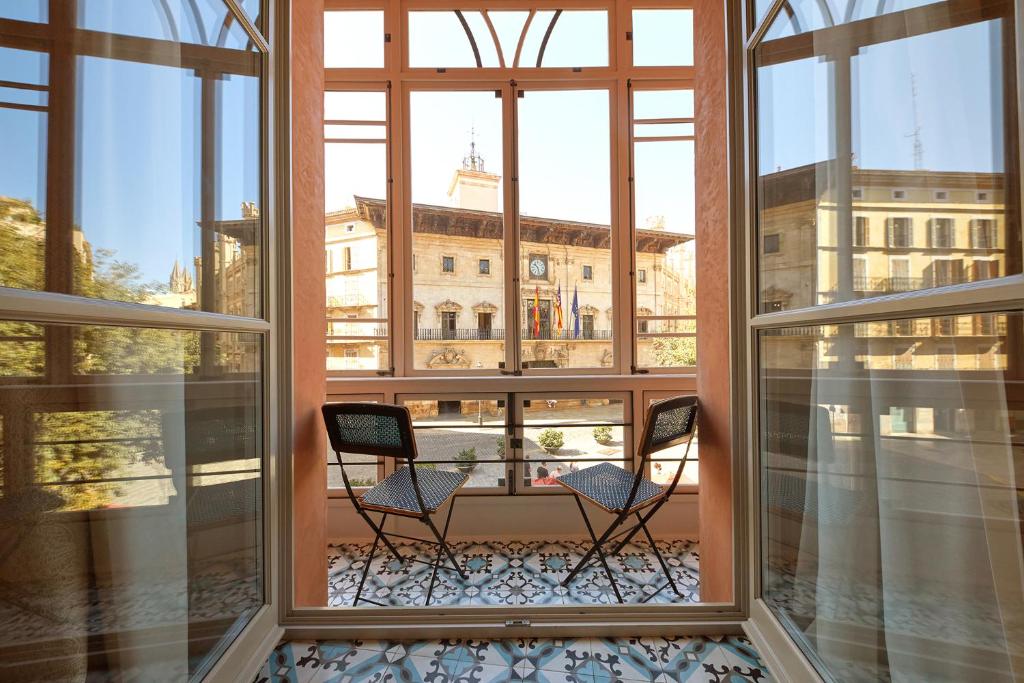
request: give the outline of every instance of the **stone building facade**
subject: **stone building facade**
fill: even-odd
[[[763,175],[759,183],[760,311],[771,312],[987,279],[1021,272],[1019,231],[1008,229],[1003,174],[877,170],[853,168],[850,193],[851,239],[841,245],[837,235],[840,210],[828,164],[821,163]],[[1006,367],[1007,316],[993,313],[950,318],[857,324],[852,339],[821,341],[817,328],[789,331],[786,344],[772,343],[774,367],[826,367],[849,355],[862,368],[884,370],[988,369]],[[853,277],[841,284],[839,274],[841,262],[849,263]]]
[[[450,206],[414,204],[412,208],[413,235],[412,292],[415,367],[419,369],[496,369],[504,364],[506,344],[514,338],[505,327],[505,266],[503,214],[499,211],[500,177],[466,163],[454,174],[448,190]],[[523,363],[535,367],[601,368],[612,365],[616,313],[612,305],[611,230],[610,226],[529,216],[520,217],[520,316]],[[326,215],[327,245],[328,369],[384,369],[387,357],[386,204],[382,199],[355,197],[355,206]],[[663,222],[637,230],[637,305],[639,315],[685,315],[693,312],[693,286],[684,287],[684,278],[693,278],[693,235],[666,230]],[[574,292],[578,299],[579,333],[571,312]],[[640,354],[649,354],[650,339],[639,340]],[[561,294],[562,325],[559,329],[557,299]]]

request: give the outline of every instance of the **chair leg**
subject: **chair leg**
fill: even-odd
[[[375,524],[365,511],[360,508],[357,511],[380,538],[395,558],[403,563],[404,559],[393,544],[388,539],[383,529],[387,514],[384,512],[379,525]]]
[[[604,568],[619,603],[624,602],[609,566],[605,554],[601,548],[611,534],[621,523],[624,517],[621,513],[598,540],[578,495],[573,494],[580,511],[587,529],[593,541],[593,545],[569,575],[561,584],[567,588],[574,577],[587,565],[596,552]]]
[[[684,597],[677,587],[675,582],[672,577],[671,571],[659,550],[653,538],[646,525],[646,520],[642,518],[638,511],[636,514],[640,526],[643,530],[653,551],[657,558],[672,590],[680,597]]]
[[[376,530],[376,535],[369,555],[366,560],[359,584],[357,590],[357,594],[352,606],[357,606],[361,596],[362,590],[379,543],[384,538],[383,533],[380,528],[374,527]],[[386,512],[381,519],[381,526],[383,526],[387,516]],[[387,543],[386,539],[383,540]]]
[[[454,495],[451,500],[442,534],[438,532],[429,515],[425,515],[423,520],[431,530],[437,539],[438,549],[433,568],[425,605],[429,605],[432,597],[432,592],[436,581],[437,571],[444,561],[444,554],[450,560],[454,568],[464,580],[468,580],[467,576],[459,565],[447,544],[446,539],[455,503]]]
[[[617,545],[611,554],[617,555],[632,539],[640,530],[641,525],[637,524]],[[643,524],[650,520],[657,511],[668,499],[664,497],[661,501],[654,505],[642,519]],[[637,514],[639,520],[640,514],[638,510]]]

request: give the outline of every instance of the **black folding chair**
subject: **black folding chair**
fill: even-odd
[[[635,474],[611,463],[604,463],[560,476],[555,480],[573,494],[593,543],[591,547],[562,583],[565,587],[597,556],[603,566],[619,602],[624,601],[609,566],[604,546],[622,536],[610,554],[617,555],[639,530],[643,531],[668,581],[642,600],[646,602],[669,585],[678,596],[683,597],[646,524],[673,493],[685,466],[695,430],[699,399],[694,396],[680,396],[652,404],[648,409],[639,451],[640,461]],[[664,488],[643,476],[651,454],[684,442],[686,449],[671,484]],[[583,498],[606,511],[616,515],[614,521],[600,537],[596,535],[582,503]],[[614,533],[632,514],[637,520],[634,525]]]
[[[403,406],[369,403],[336,403],[323,405],[322,410],[330,441],[341,469],[345,487],[357,512],[375,532],[375,538],[363,570],[353,606],[362,601],[385,606],[361,595],[371,563],[381,540],[399,562],[409,560],[423,563],[433,568],[425,604],[429,605],[438,569],[453,570],[466,579],[446,540],[454,506],[454,493],[468,481],[467,474],[424,468],[418,471],[414,464],[417,454],[410,412]],[[342,458],[342,453],[374,455],[406,460],[406,464],[359,497],[354,494]],[[420,519],[431,531],[435,540],[422,539],[391,532],[384,532],[383,527],[389,514]],[[437,546],[437,555],[431,563],[414,557],[403,558],[388,537],[404,538]],[[434,524],[430,516],[451,499],[442,533]],[[367,511],[380,512],[382,516],[378,523],[374,523]],[[444,565],[446,557],[453,567]]]

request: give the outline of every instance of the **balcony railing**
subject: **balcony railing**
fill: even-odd
[[[415,341],[501,341],[505,339],[505,330],[500,328],[485,329],[469,328],[448,329],[444,328],[419,328],[416,332]],[[525,341],[568,341],[591,340],[610,340],[614,337],[612,330],[581,330],[578,336],[571,330],[562,330],[560,333],[554,330],[542,330],[538,336],[534,336],[531,328],[521,331],[521,338]]]
[[[885,278],[859,276],[854,277],[853,290],[861,292],[902,292],[919,290],[925,286],[925,279],[920,277],[893,277]]]
[[[436,341],[441,340],[464,341],[500,341],[505,339],[505,330],[501,328],[482,329],[472,328],[449,329],[443,328],[418,328],[415,334],[415,341]]]

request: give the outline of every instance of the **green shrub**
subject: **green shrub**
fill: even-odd
[[[548,453],[556,453],[564,444],[564,436],[563,432],[551,428],[547,428],[540,433],[538,437],[538,442]]]
[[[456,467],[461,470],[466,471],[472,471],[476,466],[477,457],[475,447],[470,447],[459,452],[455,459],[457,462]]]
[[[610,426],[598,426],[593,428],[593,437],[596,442],[602,445],[606,445],[612,442],[612,430]]]

